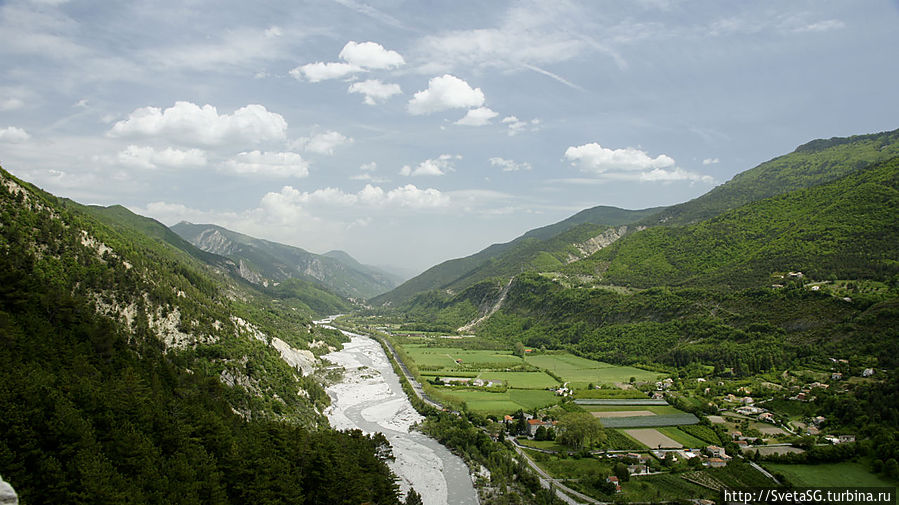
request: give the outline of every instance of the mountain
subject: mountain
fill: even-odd
[[[617,239],[626,229],[614,229],[659,212],[661,208],[630,210],[604,206],[584,210],[560,222],[531,230],[508,243],[494,244],[472,255],[444,262],[403,283],[392,291],[371,299],[373,305],[398,305],[408,301],[418,293],[438,289],[459,291],[491,276],[507,276],[526,271],[558,268],[570,261],[587,255]]]
[[[814,140],[798,147],[791,153],[773,159],[737,175],[729,181],[690,201],[669,207],[658,213],[641,220],[637,225],[646,226],[664,225],[673,226],[698,223],[726,211],[758,200],[836,180],[846,175],[870,165],[899,155],[899,129],[892,131],[841,138],[822,139]]]
[[[0,474],[14,484],[22,503],[174,504],[179,503],[399,503],[398,487],[387,463],[390,448],[383,436],[329,430],[323,411],[330,401],[316,372],[317,356],[346,340],[341,334],[311,325],[312,310],[290,293],[275,297],[230,274],[229,260],[198,250],[155,221],[132,214],[125,209],[88,207],[52,196],[0,169],[0,349]]]
[[[433,291],[416,296],[402,308],[423,329],[451,330],[466,325],[481,337],[510,344],[519,341],[529,346],[568,350],[598,360],[619,363],[683,367],[696,362],[745,375],[810,361],[826,367],[830,357],[845,356],[886,368],[899,366],[899,225],[899,161],[899,157],[853,170],[838,180],[753,202],[694,225],[650,228],[630,234],[584,259],[551,273],[524,272],[503,283],[488,278],[454,295]]]
[[[296,279],[319,283],[327,289],[347,298],[365,299],[385,292],[395,287],[398,280],[395,276],[374,267],[362,265],[343,251],[332,251],[324,255],[317,255],[299,248],[255,238],[214,225],[195,224],[182,222],[172,227],[172,231],[202,250],[229,258],[237,265],[241,276],[254,284],[265,286],[290,279]]]

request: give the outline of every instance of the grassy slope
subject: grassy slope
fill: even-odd
[[[899,220],[894,219],[899,211],[899,158],[894,158],[833,182],[752,203],[696,225],[685,227],[657,227],[626,237],[569,268],[570,272],[588,273],[600,276],[603,282],[641,287],[664,285],[691,285],[724,286],[739,288],[765,285],[775,272],[801,271],[815,279],[838,278],[888,280],[899,273],[896,239],[899,234]]]
[[[373,305],[389,304],[396,306],[407,302],[417,294],[432,290],[449,288],[458,291],[494,275],[512,275],[524,270],[532,270],[531,266],[543,268],[553,266],[566,256],[567,247],[572,243],[580,242],[597,234],[606,227],[627,224],[657,212],[659,208],[639,210],[628,210],[611,207],[601,206],[585,210],[561,222],[532,230],[508,243],[494,244],[485,249],[467,257],[450,260],[430,268],[414,278],[407,281],[392,291],[371,299]],[[570,238],[571,242],[552,242],[551,239],[579,226],[582,231]],[[538,254],[542,251],[549,251],[549,257]],[[585,235],[582,230],[590,230]]]
[[[671,226],[694,224],[749,203],[792,191],[836,180],[871,164],[899,155],[899,129],[887,132],[843,138],[819,139],[800,146],[792,153],[776,158],[737,175],[730,181],[691,201],[669,207],[658,213],[643,220],[639,224],[650,226],[661,224]]]

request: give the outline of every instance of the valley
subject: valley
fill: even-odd
[[[213,226],[181,223],[171,228],[119,206],[97,207],[58,198],[4,171],[0,197],[0,335],[2,339],[0,409],[14,414],[0,418],[0,476],[13,483],[23,502],[67,501],[83,481],[92,500],[113,503],[472,503],[504,505],[514,503],[671,502],[719,498],[723,488],[870,484],[894,487],[899,480],[899,248],[899,134],[895,131],[812,143],[741,174],[704,196],[676,206],[632,211],[599,206],[466,257],[441,263],[404,283],[337,250],[320,255]]]

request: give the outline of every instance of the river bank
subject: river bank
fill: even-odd
[[[467,466],[462,459],[434,440],[409,428],[424,419],[414,409],[402,389],[399,380],[379,343],[368,337],[345,332],[351,339],[342,349],[323,356],[326,360],[345,368],[344,380],[327,388],[332,404],[325,412],[334,429],[359,429],[367,433],[382,432],[391,444],[395,460],[389,464],[400,479],[400,486],[405,494],[411,486],[421,495],[425,505],[478,504],[477,498]]]

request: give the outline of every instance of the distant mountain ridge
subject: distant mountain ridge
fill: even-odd
[[[389,292],[371,299],[373,305],[396,305],[406,302],[419,293],[436,289],[459,291],[491,276],[510,276],[522,272],[562,266],[573,259],[587,256],[599,242],[608,245],[627,230],[610,230],[636,221],[660,211],[663,207],[638,210],[630,210],[606,206],[597,206],[580,212],[562,221],[531,230],[507,243],[494,244],[470,256],[447,261],[432,267]]]
[[[240,276],[252,283],[265,286],[291,279],[297,279],[318,283],[337,294],[349,298],[363,299],[372,297],[393,289],[399,282],[398,277],[374,267],[363,265],[343,251],[331,251],[321,256],[299,248],[249,236],[216,225],[181,222],[171,227],[172,231],[201,250],[228,258],[236,264]]]
[[[899,129],[890,131],[846,137],[813,140],[796,148],[793,152],[775,158],[738,174],[725,183],[690,201],[671,206],[656,214],[641,220],[637,225],[650,226],[662,225],[674,226],[698,223],[727,211],[755,201],[836,180],[862,168],[899,155]]]

